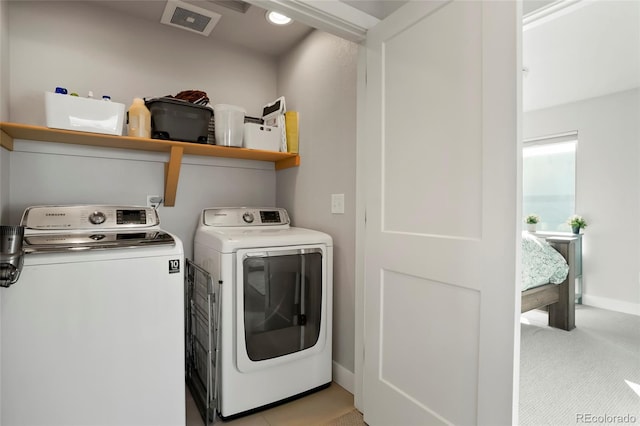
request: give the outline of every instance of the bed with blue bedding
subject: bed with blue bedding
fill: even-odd
[[[566,330],[572,330],[575,326],[575,272],[574,268],[575,250],[575,237],[567,236],[542,236],[527,232],[522,232],[522,303],[521,312],[543,308],[549,312],[549,326]]]

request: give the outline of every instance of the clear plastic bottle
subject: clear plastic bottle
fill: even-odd
[[[142,98],[135,98],[127,113],[127,121],[128,125],[127,128],[128,136],[131,136],[147,138],[151,138],[151,115]]]

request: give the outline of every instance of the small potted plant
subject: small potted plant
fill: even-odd
[[[540,219],[539,215],[533,214],[529,214],[525,219],[525,221],[527,225],[527,230],[530,232],[535,232],[537,223],[539,223]]]
[[[587,223],[584,218],[578,215],[573,215],[571,216],[570,216],[567,222],[571,227],[574,234],[579,234],[581,229],[586,227]]]

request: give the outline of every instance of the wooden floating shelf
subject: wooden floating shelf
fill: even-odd
[[[175,205],[176,195],[181,164],[183,155],[192,155],[264,161],[274,162],[276,170],[300,166],[300,158],[298,154],[230,147],[184,142],[102,134],[55,129],[39,126],[21,124],[6,122],[0,122],[0,145],[9,150],[13,150],[13,140],[17,139],[82,145],[134,150],[165,152],[170,156],[165,168],[165,188],[164,205],[170,207]]]

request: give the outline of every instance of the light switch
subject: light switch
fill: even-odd
[[[344,194],[332,194],[331,197],[331,213],[334,214],[344,214]]]

